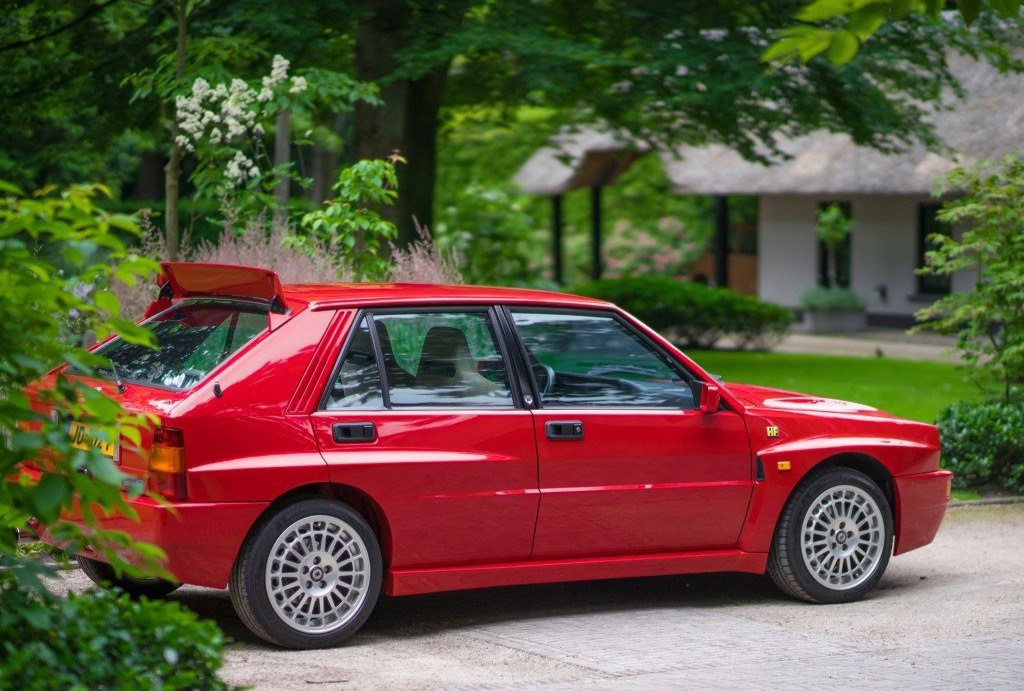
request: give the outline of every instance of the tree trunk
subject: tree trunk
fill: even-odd
[[[174,261],[179,258],[180,248],[179,197],[182,152],[177,140],[179,133],[176,112],[172,109],[170,125],[171,148],[169,157],[165,170],[165,238],[169,260]],[[185,0],[173,3],[177,26],[177,34],[175,54],[175,78],[178,83],[183,78],[186,55],[187,27],[187,5]]]
[[[312,184],[308,195],[315,204],[320,204],[331,197],[332,188],[337,178],[340,157],[338,150],[315,144],[312,148]],[[347,121],[346,115],[336,115],[331,129],[340,136],[344,134]]]
[[[286,225],[288,218],[288,208],[290,196],[290,175],[283,169],[290,161],[291,149],[290,126],[290,110],[282,109],[277,113],[275,125],[274,160],[274,166],[282,171],[278,173],[278,181],[274,189],[274,197],[275,205],[273,219],[273,226],[276,230]]]
[[[398,244],[405,245],[417,238],[414,218],[427,227],[432,223],[436,167],[438,117],[448,69],[447,61],[416,79],[387,79],[396,69],[395,55],[404,47],[404,19],[409,15],[398,0],[366,0],[366,18],[361,21],[356,31],[356,75],[360,80],[376,82],[380,85],[383,104],[377,108],[363,103],[356,107],[354,122],[354,155],[358,158],[383,158],[397,152],[407,161],[397,167],[399,184],[398,197],[394,206],[381,209],[382,216],[398,227]]]

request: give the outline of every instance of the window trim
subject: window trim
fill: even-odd
[[[671,411],[688,412],[699,410],[699,386],[705,383],[678,360],[618,311],[600,307],[590,308],[567,308],[522,304],[502,306],[513,332],[519,348],[520,365],[526,374],[536,398],[534,408],[553,411],[566,410],[580,411],[585,410],[610,411],[615,410],[634,411],[638,410],[651,411]],[[518,311],[528,311],[545,314],[559,314],[591,317],[596,316],[610,317],[663,359],[665,363],[687,381],[694,399],[695,408],[687,408],[639,406],[607,407],[603,406],[555,407],[545,406],[531,368],[527,366],[528,361],[528,352],[514,320],[513,308]]]
[[[333,368],[324,388],[316,411],[337,414],[350,411],[383,412],[395,412],[412,411],[419,412],[442,411],[510,411],[524,408],[521,391],[518,385],[518,372],[514,365],[505,341],[503,328],[498,318],[496,305],[423,305],[402,307],[362,308],[357,311],[346,335]],[[511,401],[508,405],[494,406],[392,406],[390,398],[390,392],[383,361],[383,355],[374,321],[375,316],[391,314],[432,314],[471,313],[486,315],[498,350],[503,360]],[[380,379],[383,408],[347,408],[331,409],[327,407],[332,387],[347,356],[360,320],[366,316],[373,347],[378,375]]]

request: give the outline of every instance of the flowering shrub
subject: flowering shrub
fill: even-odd
[[[279,105],[277,98],[301,94],[309,88],[307,80],[300,76],[288,77],[290,62],[278,54],[272,60],[271,74],[263,77],[259,90],[239,78],[213,86],[206,79],[198,78],[193,82],[190,95],[177,95],[175,102],[179,131],[177,142],[184,150],[196,154],[199,164],[191,177],[199,188],[216,187],[221,192],[261,181],[268,171],[261,170],[261,160],[267,158],[264,143],[265,127],[263,123],[273,116]]]
[[[387,276],[388,280],[396,282],[439,284],[457,284],[463,282],[453,253],[446,255],[436,246],[427,227],[417,226],[420,238],[405,248],[392,248],[391,263]]]
[[[637,226],[625,219],[618,222],[608,240],[606,248],[608,274],[612,276],[638,275],[648,273],[678,277],[687,275],[691,265],[703,251],[706,242],[693,236],[681,220],[671,217],[664,217],[657,220],[655,227],[651,229]]]

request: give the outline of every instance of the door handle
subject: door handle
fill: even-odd
[[[332,438],[335,443],[357,443],[374,441],[376,437],[375,425],[371,422],[357,422],[355,423],[336,423],[332,425]]]
[[[566,420],[562,421],[550,421],[545,424],[545,429],[547,438],[554,441],[563,440],[581,440],[584,436],[584,431],[583,422],[579,420]]]

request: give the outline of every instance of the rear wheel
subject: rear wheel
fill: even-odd
[[[233,569],[229,588],[234,606],[242,621],[253,633],[274,644],[294,648],[323,648],[339,645],[357,631],[370,615],[380,593],[382,564],[378,541],[366,520],[349,507],[337,501],[319,497],[301,500],[286,506],[271,516],[253,531],[243,547]]]
[[[104,562],[79,555],[77,560],[83,572],[95,583],[104,587],[112,587],[120,589],[133,597],[145,596],[154,599],[166,596],[178,588],[180,584],[158,578],[136,578],[125,575],[118,576],[112,566]]]
[[[887,499],[875,482],[862,473],[847,468],[834,468],[814,476],[797,489],[789,500],[777,525],[768,564],[768,573],[779,588],[793,597],[819,603],[843,603],[860,599],[876,586],[884,573],[891,554],[893,538],[893,522]]]

